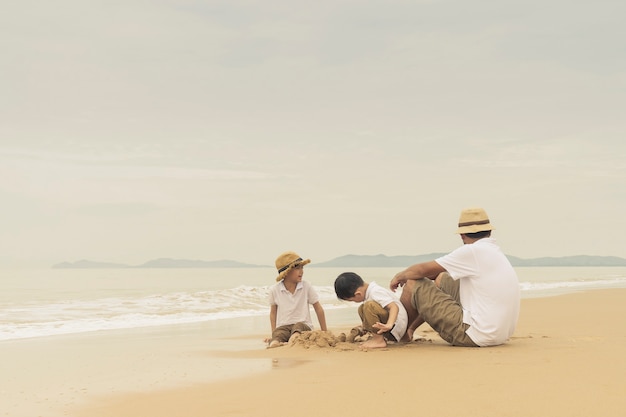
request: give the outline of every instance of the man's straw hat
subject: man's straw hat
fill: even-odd
[[[475,233],[477,232],[494,230],[484,209],[480,208],[468,208],[463,210],[460,215],[457,232],[459,234]]]
[[[303,260],[299,255],[294,252],[289,251],[281,254],[276,260],[275,263],[277,270],[279,274],[276,279],[276,281],[281,281],[288,272],[293,268],[299,266],[303,266],[311,262],[310,259]]]

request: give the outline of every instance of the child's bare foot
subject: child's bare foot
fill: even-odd
[[[278,340],[274,339],[275,340],[271,340],[268,346],[268,348],[273,348],[278,347],[283,345],[283,343]]]
[[[387,347],[387,343],[383,336],[381,335],[374,335],[374,336],[365,342],[361,343],[360,346],[362,349],[379,348],[383,348]]]

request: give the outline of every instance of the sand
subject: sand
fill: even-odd
[[[496,416],[623,416],[626,409],[626,327],[622,322],[626,314],[626,289],[614,289],[523,300],[520,321],[514,336],[506,345],[487,348],[462,348],[449,346],[427,327],[418,329],[420,340],[407,344],[395,344],[383,349],[362,350],[355,344],[342,342],[335,337],[351,328],[347,325],[336,327],[329,321],[333,337],[319,333],[315,339],[273,349],[264,349],[257,334],[246,341],[244,349],[234,350],[219,346],[207,347],[199,343],[185,361],[176,363],[172,369],[193,367],[194,360],[202,373],[220,371],[222,375],[210,382],[198,382],[202,378],[170,378],[170,385],[148,388],[139,384],[129,391],[127,381],[119,379],[120,390],[109,393],[92,389],[92,394],[73,404],[64,404],[61,415],[77,417],[156,417],[243,416],[250,417],[295,415],[300,417],[381,415]],[[137,378],[121,350],[117,362],[121,368],[119,374]],[[185,346],[173,344],[171,350],[189,351]],[[234,373],[229,378],[223,375],[228,369]],[[110,352],[112,344],[100,347]]]

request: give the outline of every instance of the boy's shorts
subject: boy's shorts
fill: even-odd
[[[293,324],[280,326],[275,329],[272,333],[272,340],[277,340],[283,343],[289,341],[289,338],[295,333],[301,333],[305,331],[310,331],[311,329],[308,325],[302,322],[300,322]]]
[[[470,327],[469,324],[463,323],[463,310],[460,303],[459,292],[460,286],[458,280],[453,280],[450,275],[446,273],[442,273],[438,278],[440,284],[440,288],[431,280],[426,278],[417,280],[416,279],[411,300],[411,304],[418,312],[421,317],[446,341],[454,346],[478,347],[466,333],[466,330]]]
[[[377,322],[386,323],[389,317],[389,312],[378,303],[372,300],[367,300],[359,306],[358,311],[364,329],[372,333],[376,333],[379,331],[372,326]],[[397,340],[395,336],[389,331],[382,334],[386,340],[396,342]]]

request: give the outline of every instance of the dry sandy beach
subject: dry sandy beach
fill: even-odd
[[[192,373],[195,360],[199,372],[238,371],[232,378],[220,377],[209,383],[194,383],[194,378],[178,379],[172,374],[173,386],[106,392],[81,388],[98,394],[87,396],[85,401],[68,402],[56,408],[57,414],[78,417],[117,417],[276,416],[293,414],[304,417],[310,416],[339,415],[346,417],[368,415],[511,416],[623,416],[626,409],[626,326],[622,323],[626,313],[626,289],[614,289],[522,300],[521,318],[515,336],[505,345],[489,348],[458,348],[449,346],[427,328],[417,329],[423,340],[379,350],[361,351],[353,344],[340,343],[332,347],[318,347],[304,344],[264,350],[257,335],[247,341],[249,348],[234,351],[215,345],[213,349],[199,341],[193,346],[181,335],[182,345],[170,345],[172,351],[181,350],[172,368]],[[129,379],[137,379],[145,369],[133,367],[133,359],[120,347],[121,339],[108,344],[86,347],[110,351],[118,349],[107,367],[120,367],[108,383],[126,387]],[[63,365],[40,370],[49,379],[63,379],[58,373]],[[153,346],[144,340],[146,355],[158,348],[159,340],[153,340]],[[350,327],[334,327],[329,319],[332,334],[348,331]],[[39,407],[26,415],[50,416]],[[212,365],[201,365],[207,357],[213,359]]]

